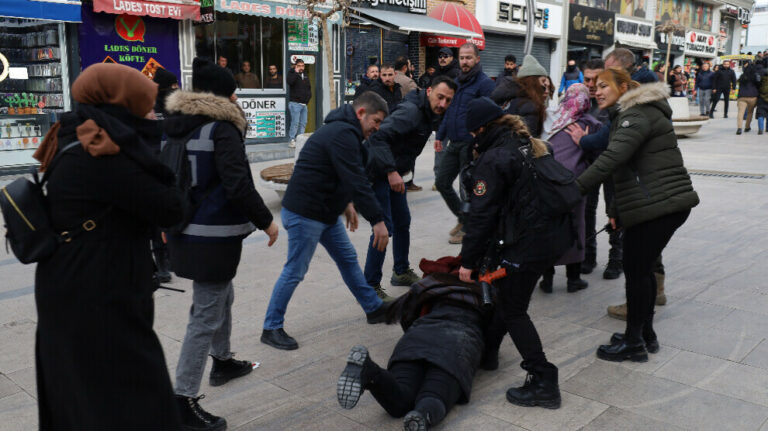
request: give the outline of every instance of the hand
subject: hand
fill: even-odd
[[[399,193],[405,193],[405,185],[403,180],[397,171],[393,171],[388,173],[388,180],[392,191]]]
[[[714,88],[712,91],[713,94],[717,92],[716,91]]]
[[[471,277],[472,275],[473,270],[471,269],[466,268],[462,266],[459,270],[459,277],[461,281],[468,283],[472,283],[473,281]]]
[[[589,134],[589,126],[586,127],[586,129],[583,129],[577,124],[574,123],[566,127],[566,133],[570,135],[575,145],[580,145],[580,139]]]
[[[351,232],[355,232],[358,226],[358,216],[353,204],[350,202],[346,208],[344,214],[347,221],[346,226]]]
[[[618,231],[622,229],[622,227],[621,226],[617,224],[617,220],[614,218],[609,218],[609,221],[613,230],[616,231]]]
[[[273,221],[264,231],[269,237],[269,239],[268,246],[271,247],[276,241],[278,237],[278,231],[279,233],[278,225]]]
[[[383,221],[377,223],[373,226],[373,230],[374,240],[371,246],[381,252],[385,252],[389,239],[389,234],[387,229]]]
[[[434,148],[435,152],[441,152],[443,149],[442,142],[439,140],[435,140],[434,143]]]

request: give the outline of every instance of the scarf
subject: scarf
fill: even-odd
[[[464,73],[463,71],[460,72],[457,78],[460,84],[464,84],[468,82],[474,78],[478,74],[482,71],[482,66],[478,63],[472,68],[468,72]]]
[[[575,83],[568,88],[564,96],[560,101],[551,130],[545,139],[548,139],[567,127],[569,125],[579,120],[584,114],[588,113],[591,107],[589,92],[585,84]]]

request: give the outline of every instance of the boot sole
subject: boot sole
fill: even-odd
[[[341,407],[345,409],[352,409],[358,403],[363,391],[361,377],[363,365],[368,356],[368,350],[364,346],[358,345],[352,348],[347,358],[347,365],[340,376],[337,383],[337,398]]]
[[[561,407],[561,399],[559,396],[557,399],[549,400],[539,400],[523,401],[510,397],[508,393],[506,397],[508,401],[512,404],[525,407],[541,407],[549,409],[557,409]]]
[[[250,374],[253,370],[252,365],[247,368],[243,368],[243,370],[239,371],[237,374],[229,376],[218,376],[214,377],[212,374],[209,378],[209,386],[220,386],[225,384],[231,380]]]
[[[404,431],[427,431],[427,424],[425,418],[420,414],[418,412],[412,411],[405,416],[403,426]]]
[[[597,353],[597,357],[600,359],[613,362],[623,362],[624,360],[628,360],[632,362],[647,362],[649,358],[648,357],[648,352],[634,354],[630,354],[619,356],[607,355],[598,350]]]

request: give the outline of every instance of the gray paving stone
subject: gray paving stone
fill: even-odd
[[[678,430],[681,431],[687,428],[678,427],[668,423],[659,421],[624,410],[614,407],[610,407],[581,430],[584,431],[598,431],[611,430],[634,431],[652,431],[659,430],[674,431]]]
[[[2,398],[22,391],[21,387],[14,382],[6,375],[0,374],[0,398]]]
[[[742,363],[755,367],[761,368],[764,370],[768,370],[768,340],[764,340],[748,355],[742,361]]]
[[[37,429],[38,425],[38,413],[36,400],[28,394],[24,392],[18,392],[14,394],[6,397],[0,398],[0,426],[0,431],[9,431],[30,430]]]
[[[10,373],[7,377],[22,390],[26,392],[34,398],[37,398],[36,371],[34,367],[27,368]]]

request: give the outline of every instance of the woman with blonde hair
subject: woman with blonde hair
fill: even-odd
[[[597,351],[598,358],[613,361],[648,361],[648,352],[655,353],[659,348],[657,336],[653,329],[653,315],[657,289],[653,266],[674,233],[687,220],[691,209],[700,203],[684,164],[671,121],[672,110],[667,101],[669,89],[663,82],[638,85],[625,70],[610,68],[598,75],[596,99],[600,108],[608,111],[611,119],[609,146],[598,158],[576,181],[584,195],[611,176],[615,186],[615,198],[609,209],[611,225],[624,230],[624,267],[627,304],[627,321],[625,333],[614,334],[609,344],[600,346]]]

